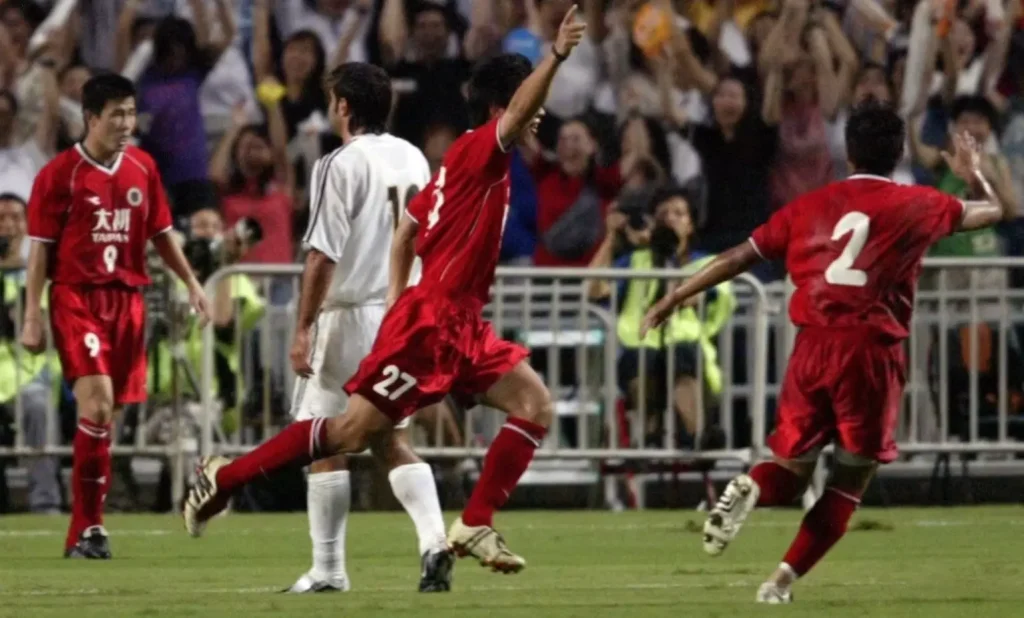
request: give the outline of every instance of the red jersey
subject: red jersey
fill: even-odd
[[[956,198],[929,187],[899,185],[885,178],[866,175],[856,175],[800,197],[778,211],[752,234],[750,241],[762,258],[772,260],[785,258],[787,270],[796,288],[789,306],[791,320],[799,327],[846,327],[867,325],[882,335],[899,340],[907,337],[913,308],[915,287],[925,253],[935,241],[956,231],[963,216],[964,204]]]
[[[498,135],[498,118],[461,136],[450,146],[437,173],[426,186],[408,205],[408,214],[419,223],[416,251],[424,263],[421,284],[435,293],[452,298],[474,298],[486,304],[495,274],[505,222],[509,206],[509,176],[510,154],[503,150]]]
[[[130,146],[108,167],[93,160],[79,143],[56,157],[41,170],[35,180],[28,208],[28,234],[33,239],[54,244],[48,276],[54,283],[76,285],[119,285],[134,287],[147,285],[150,281],[145,267],[147,242],[153,237],[171,229],[172,223],[169,206],[155,163],[143,150]]]

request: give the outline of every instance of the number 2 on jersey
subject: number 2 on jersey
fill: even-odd
[[[834,285],[861,287],[867,283],[867,275],[865,271],[853,268],[853,264],[865,246],[869,234],[870,220],[868,216],[863,213],[855,211],[846,214],[837,223],[830,238],[835,242],[850,233],[850,238],[839,257],[832,262],[825,271],[824,275],[827,282]]]
[[[439,212],[444,203],[444,196],[443,192],[446,176],[446,169],[443,165],[439,170],[435,183],[432,195],[434,200],[433,206],[428,215],[427,230],[431,229],[439,222]]]

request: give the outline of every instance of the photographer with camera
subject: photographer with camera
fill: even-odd
[[[252,280],[247,275],[233,275],[219,280],[211,309],[211,319],[215,332],[215,387],[226,409],[233,409],[238,403],[237,378],[241,361],[237,343],[236,328],[244,335],[252,331],[264,313],[265,303]],[[242,219],[228,230],[224,230],[223,221],[218,211],[206,208],[191,214],[189,235],[182,250],[194,270],[199,281],[204,283],[216,270],[236,263],[262,239],[262,228],[252,219]],[[157,359],[150,366],[151,395],[170,396],[172,372],[171,345],[165,340],[160,340],[156,348]],[[202,333],[190,315],[181,316],[184,326],[180,332],[183,339],[186,359],[195,371],[201,366]],[[185,289],[179,285],[177,290],[184,295]]]
[[[13,442],[14,437],[5,427],[14,428],[17,399],[21,400],[22,428],[25,446],[43,449],[47,441],[47,409],[53,390],[52,377],[61,373],[55,358],[49,363],[45,355],[33,355],[16,344],[16,337],[22,323],[24,307],[24,271],[28,244],[26,232],[25,202],[13,194],[0,194],[0,437],[0,441]],[[59,460],[55,456],[29,458],[25,463],[29,481],[28,503],[31,511],[37,513],[59,512],[61,504],[61,490],[58,482]],[[0,482],[5,482],[2,465],[0,467]]]
[[[715,398],[721,393],[722,379],[714,338],[735,311],[736,299],[728,282],[719,285],[696,303],[678,310],[666,325],[641,339],[640,326],[647,309],[678,285],[679,281],[624,279],[617,281],[617,335],[622,348],[617,371],[620,387],[627,399],[627,408],[637,409],[640,389],[640,355],[644,354],[647,371],[646,398],[650,409],[663,410],[670,404],[683,422],[679,445],[692,444],[698,425],[698,402],[697,363],[700,358],[707,393]],[[693,251],[694,231],[689,194],[681,188],[669,186],[657,189],[649,197],[643,210],[637,206],[642,194],[625,195],[619,206],[607,218],[608,234],[590,265],[595,268],[613,266],[635,270],[673,268],[683,277],[694,272],[714,257]],[[610,298],[612,281],[592,279],[587,292],[590,299],[603,300]],[[721,439],[720,430],[709,429],[704,432],[704,447],[711,447]],[[660,441],[658,427],[646,427],[647,439]],[[623,255],[613,261],[616,243],[629,245]],[[673,354],[674,374],[668,375],[668,353]],[[660,423],[661,414],[648,415],[649,422]],[[664,401],[669,383],[672,387],[671,401]]]

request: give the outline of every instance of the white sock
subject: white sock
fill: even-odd
[[[313,552],[313,566],[312,575],[319,580],[334,582],[347,579],[345,560],[345,542],[347,519],[351,503],[351,487],[349,470],[321,473],[308,474],[307,489],[307,506]]]
[[[401,503],[413,521],[419,540],[419,551],[421,555],[431,550],[442,549],[446,547],[445,527],[433,474],[429,464],[421,462],[395,467],[389,474],[389,480],[395,496]]]

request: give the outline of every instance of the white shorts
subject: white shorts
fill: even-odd
[[[295,382],[292,405],[292,414],[296,420],[307,420],[315,418],[331,418],[343,413],[348,402],[348,396],[343,387],[356,372],[362,359],[369,354],[386,311],[384,305],[367,305],[321,311],[313,328],[310,364],[314,374],[309,378],[298,378]],[[406,428],[410,419],[406,418],[395,427]]]

